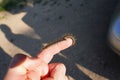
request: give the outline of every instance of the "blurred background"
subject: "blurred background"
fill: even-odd
[[[18,53],[22,53],[34,56],[39,53],[42,47],[43,46],[48,43],[57,39],[66,34],[73,34],[76,38],[77,39],[77,43],[72,47],[68,49],[63,51],[57,55],[55,57],[52,62],[61,62],[65,64],[67,68],[67,75],[69,76],[70,80],[120,80],[120,57],[109,48],[107,38],[110,22],[112,18],[115,8],[119,2],[119,0],[58,0],[16,0],[5,0],[0,2],[0,54],[0,77],[2,80],[6,72],[11,59],[14,55]]]

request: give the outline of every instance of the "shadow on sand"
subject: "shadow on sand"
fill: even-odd
[[[119,70],[120,64],[120,58],[113,52],[109,49],[106,43],[107,31],[108,31],[110,19],[115,7],[117,3],[117,0],[106,0],[102,1],[96,0],[91,1],[85,0],[80,0],[76,1],[70,0],[59,0],[61,1],[53,0],[35,0],[39,2],[39,3],[28,4],[33,7],[31,7],[27,6],[19,10],[15,9],[8,12],[7,13],[9,16],[5,18],[7,22],[5,22],[4,19],[2,23],[1,19],[0,18],[1,23],[0,24],[3,23],[4,22],[4,24],[0,25],[0,30],[1,28],[0,35],[0,48],[1,46],[0,53],[0,77],[2,80],[4,75],[11,58],[11,57],[5,54],[8,54],[12,56],[13,56],[17,53],[28,53],[33,56],[39,53],[40,49],[44,43],[47,43],[57,38],[66,33],[71,33],[75,35],[77,39],[77,44],[73,47],[64,51],[63,50],[61,54],[56,55],[52,62],[62,62],[66,65],[67,69],[67,75],[69,75],[71,79],[72,80],[119,80],[120,78],[120,68]],[[27,14],[20,17],[16,17],[15,15],[20,13],[24,11],[28,13]],[[36,39],[34,38],[36,34],[40,37],[40,39]],[[14,22],[11,24],[8,22]],[[33,31],[34,35],[30,33],[32,33]],[[15,33],[18,32],[20,33]]]

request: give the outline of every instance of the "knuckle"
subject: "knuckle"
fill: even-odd
[[[64,64],[63,63],[59,63],[56,67],[58,69],[60,69],[66,71],[66,68]]]
[[[15,55],[9,67],[12,68],[13,68],[20,65],[24,63],[27,57],[26,55],[22,54],[19,54]]]

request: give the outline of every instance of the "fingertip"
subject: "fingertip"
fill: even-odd
[[[76,39],[74,35],[70,34],[67,34],[63,36],[63,39],[71,41],[69,40],[71,40],[72,45],[74,45],[76,43]]]
[[[65,49],[68,48],[73,45],[73,39],[72,39],[69,37],[63,37],[65,38],[61,41],[57,43],[57,45],[59,49],[57,50],[61,50],[60,51]],[[56,48],[57,48],[57,47],[56,46]]]
[[[66,38],[66,43],[67,41],[68,46],[72,46],[73,44],[73,40],[70,38]]]
[[[66,72],[66,68],[64,64],[63,63],[59,63],[56,67],[56,68],[54,69],[59,70]]]

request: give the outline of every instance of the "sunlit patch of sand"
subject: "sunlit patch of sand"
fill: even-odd
[[[98,74],[97,74],[94,72],[84,67],[79,64],[76,64],[77,68],[90,78],[90,79],[95,80],[109,80],[109,79],[102,76]]]
[[[17,34],[19,34],[27,36],[31,38],[38,39],[40,39],[40,37],[31,26],[27,25],[22,19],[27,13],[26,12],[22,12],[17,14],[12,14],[6,11],[2,11],[1,13],[0,11],[0,18],[1,16],[0,20],[0,24],[3,24],[10,28],[12,33]]]
[[[69,76],[67,76],[68,78],[68,80],[75,80],[73,77]]]

